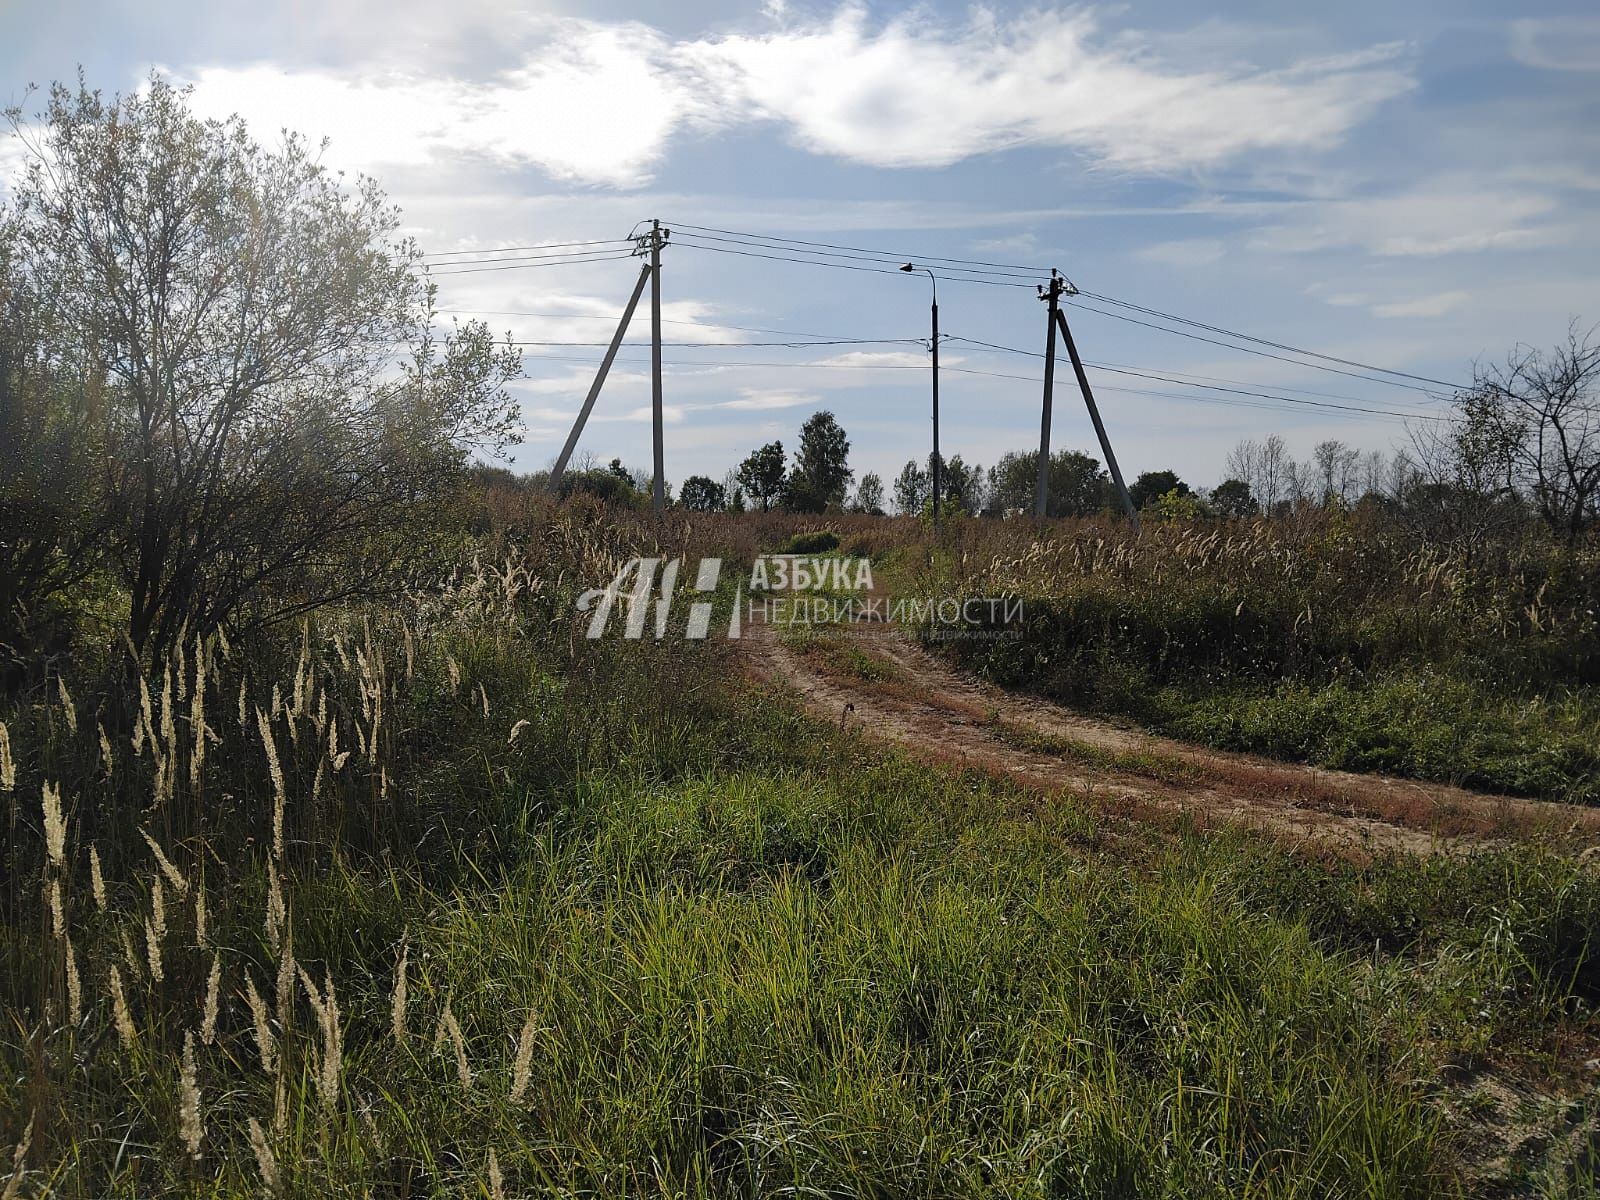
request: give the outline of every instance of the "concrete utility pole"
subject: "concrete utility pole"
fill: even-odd
[[[660,258],[661,249],[671,230],[663,231],[658,220],[652,220],[650,247],[652,374],[653,465],[654,472],[653,493],[653,510],[658,517],[663,514],[665,506],[662,365]]]
[[[931,468],[932,518],[935,528],[940,523],[942,464],[939,446],[939,343],[940,339],[938,321],[937,280],[930,269],[906,262],[899,269],[904,272],[920,271],[928,275],[933,288],[931,311],[932,397],[932,449]]]
[[[1047,514],[1050,443],[1056,339],[1056,322],[1059,309],[1059,299],[1064,287],[1064,281],[1056,270],[1052,268],[1050,285],[1039,289],[1040,299],[1047,302],[1047,346],[1045,358],[1040,441],[1036,484],[1035,517],[1043,519]]]

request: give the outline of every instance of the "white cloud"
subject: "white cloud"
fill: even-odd
[[[1380,304],[1372,308],[1373,314],[1381,318],[1398,317],[1415,317],[1424,318],[1439,317],[1463,307],[1472,299],[1472,294],[1464,290],[1452,290],[1427,295],[1410,300]]]
[[[1151,262],[1181,267],[1198,267],[1208,265],[1222,259],[1225,245],[1219,239],[1199,238],[1161,242],[1143,248],[1136,253],[1136,257]]]
[[[1040,12],[1007,23],[982,10],[964,30],[931,26],[922,12],[871,30],[864,9],[850,5],[824,24],[718,39],[684,47],[685,57],[700,64],[738,108],[790,125],[794,139],[807,149],[883,166],[933,167],[1020,144],[1073,148],[1108,166],[1159,173],[1219,162],[1251,149],[1328,146],[1387,100],[1411,88],[1410,74],[1396,65],[1403,49],[1394,45],[1338,58],[1302,61],[1276,71],[1245,68],[1186,71],[1158,59],[1132,34],[1097,43],[1095,20],[1086,12]]]
[[[1561,232],[1542,221],[1558,209],[1555,199],[1532,189],[1517,189],[1469,177],[1444,178],[1404,192],[1339,201],[1314,201],[1295,206],[1285,221],[1258,231],[1252,248],[1273,252],[1300,253],[1358,246],[1379,257],[1423,257],[1525,247],[1549,243]]]
[[[742,411],[763,411],[796,407],[818,402],[819,398],[814,393],[790,390],[769,390],[744,388],[739,399],[724,402],[717,407]]]
[[[1576,17],[1512,20],[1509,29],[1509,51],[1512,58],[1523,65],[1546,70],[1577,71],[1600,71],[1600,19]]]
[[[286,71],[272,65],[206,66],[192,73],[198,107],[217,116],[238,110],[261,133],[285,126],[333,141],[333,159],[367,167],[423,164],[475,155],[503,164],[536,166],[555,178],[625,188],[643,184],[675,134],[739,123],[778,122],[797,144],[817,153],[888,167],[935,167],[1019,145],[1061,147],[1120,170],[1169,173],[1220,163],[1251,151],[1328,146],[1413,82],[1396,45],[1269,69],[1236,66],[1194,70],[1173,65],[1132,33],[1106,39],[1087,12],[1042,12],[1008,23],[982,13],[965,27],[942,27],[908,16],[872,27],[863,9],[849,5],[827,20],[779,24],[763,34],[675,40],[644,24],[533,17],[518,22],[500,50],[512,63],[486,80],[418,68]]]
[[[486,82],[402,72],[349,76],[323,71],[283,71],[270,66],[205,67],[193,75],[196,109],[214,116],[238,111],[258,133],[287,127],[315,138],[330,137],[335,160],[367,166],[423,164],[464,154],[487,157],[505,165],[537,165],[553,178],[627,187],[643,185],[672,132],[681,124],[711,122],[712,112],[684,75],[664,69],[657,60],[666,47],[660,35],[647,27],[567,21],[554,26],[552,35],[525,63]]]

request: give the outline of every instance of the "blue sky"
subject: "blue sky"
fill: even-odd
[[[1057,7],[628,1],[515,7],[486,0],[214,3],[6,3],[0,96],[84,69],[103,90],[132,89],[153,67],[192,84],[203,112],[241,112],[264,140],[284,126],[331,139],[326,161],[378,175],[428,252],[623,237],[642,219],[940,256],[1061,269],[1082,288],[1257,336],[1449,382],[1518,342],[1553,343],[1573,316],[1600,321],[1600,21],[1587,6],[1356,2],[1335,6],[1134,4]],[[831,408],[852,437],[854,467],[890,476],[929,446],[926,351],[896,345],[667,349],[667,476],[720,475],[759,442],[793,436],[810,411]],[[770,341],[754,327],[859,339],[927,336],[927,278],[822,269],[692,248],[669,248],[663,275],[668,341]],[[1125,472],[1170,467],[1199,485],[1219,480],[1227,450],[1242,437],[1280,432],[1298,457],[1329,436],[1372,450],[1406,442],[1403,419],[1236,396],[1090,370]],[[1437,396],[1210,345],[1081,309],[1068,312],[1086,360],[1393,413],[1438,413]],[[442,309],[485,317],[520,340],[595,341],[608,337],[637,269],[616,261],[440,276]],[[1038,441],[1039,361],[950,341],[941,348],[944,452],[985,463]],[[519,392],[527,433],[515,462],[531,470],[555,456],[601,351],[568,346],[530,354]],[[1028,349],[1043,348],[1043,308],[1027,289],[944,282],[939,292],[945,333]],[[581,448],[646,466],[650,442],[646,351],[625,349]],[[1058,381],[1053,445],[1098,450],[1066,373]],[[629,338],[649,335],[643,306]]]

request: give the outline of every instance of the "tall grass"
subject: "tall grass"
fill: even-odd
[[[945,648],[996,680],[1102,711],[1122,713],[1184,737],[1359,770],[1380,770],[1580,803],[1600,800],[1600,548],[1552,543],[1533,532],[1468,559],[1429,545],[1375,513],[1329,510],[1278,521],[1148,524],[1141,534],[1102,521],[1055,522],[1043,531],[1016,523],[968,522],[944,543],[901,558],[907,586],[921,593],[1021,596],[1027,618],[1017,640],[948,642]]]
[[[1436,1102],[1446,1065],[1535,1061],[1552,1038],[1583,1036],[1596,986],[1587,952],[1600,886],[1583,865],[1526,851],[1435,863],[1315,864],[1246,840],[1124,826],[1074,802],[911,764],[800,717],[782,698],[735,684],[723,645],[583,640],[572,617],[574,593],[606,578],[632,544],[694,545],[702,526],[648,533],[576,511],[542,516],[538,535],[385,610],[327,615],[273,640],[192,644],[150,673],[122,724],[118,692],[87,679],[41,689],[4,713],[11,755],[0,1025],[0,1189],[50,1195],[1439,1195],[1473,1186],[1486,1153]]]

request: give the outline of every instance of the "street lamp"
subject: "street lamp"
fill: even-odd
[[[930,269],[908,262],[901,265],[900,270],[908,273],[920,271],[928,275],[933,287],[931,311],[932,395],[933,445],[931,477],[933,522],[936,528],[939,521],[941,501],[941,460],[939,448],[939,382],[938,349],[939,341],[937,287],[936,277]]]

